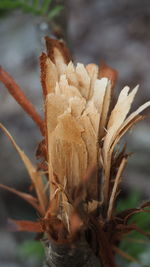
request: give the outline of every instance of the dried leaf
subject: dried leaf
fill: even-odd
[[[106,153],[106,151],[109,151],[107,155],[105,154],[105,162],[107,162],[107,171],[106,175],[108,178],[110,170],[111,157],[113,150],[115,146],[119,141],[122,136],[137,122],[142,119],[143,119],[143,116],[138,114],[141,112],[145,109],[150,106],[150,101],[144,104],[140,107],[134,112],[122,123],[121,127],[119,127],[114,136],[114,140],[111,145],[111,147],[110,151],[108,147],[106,150],[106,146],[105,148],[105,153]],[[108,137],[109,140],[110,138],[110,130],[107,135]],[[105,146],[105,144],[103,145]]]
[[[150,207],[150,201],[147,201],[145,202],[139,207],[144,208]]]
[[[136,225],[133,224],[132,226],[133,230],[137,231],[138,232],[143,235],[150,240],[150,234],[146,232],[142,229]]]
[[[104,140],[104,160],[108,161],[107,160],[107,158],[112,142],[113,144],[113,139],[116,133],[120,127],[123,123],[131,107],[133,100],[138,89],[136,86],[128,96],[129,87],[125,87],[121,92],[118,99],[117,103],[111,113],[107,127],[107,131],[108,131]]]
[[[137,115],[138,115],[143,111],[150,106],[150,101],[147,102],[140,106],[137,110],[132,113],[131,114],[124,122],[124,125],[123,123],[122,128],[126,127],[126,125],[128,125],[133,119],[137,117]]]
[[[0,184],[0,188],[2,188],[9,191],[10,192],[11,192],[17,195],[26,201],[31,205],[41,214],[42,212],[40,206],[38,204],[37,199],[29,194],[25,193],[10,187],[2,184]]]
[[[129,87],[125,87],[121,92],[118,99],[117,103],[111,113],[108,123],[107,129],[107,133],[104,139],[103,150],[104,165],[105,173],[104,193],[104,197],[106,202],[108,201],[109,182],[110,176],[110,170],[112,154],[112,150],[110,150],[111,146],[113,143],[116,137],[118,130],[122,125],[131,107],[133,100],[138,89],[138,87],[135,87],[132,91],[132,92],[128,94],[129,90]]]
[[[16,143],[12,136],[10,134],[4,126],[0,123],[0,127],[5,133],[8,137],[14,146],[23,162],[28,172],[32,182],[35,188],[40,205],[42,213],[44,214],[46,209],[47,201],[46,196],[44,191],[44,187],[41,174],[37,172],[35,167],[34,167],[29,159],[26,155],[19,147]]]
[[[42,227],[45,233],[47,233],[49,238],[54,240],[58,242],[57,243],[58,245],[60,241],[62,245],[65,241],[66,242],[67,237],[68,233],[68,232],[64,225],[62,221],[55,216],[49,216],[48,218],[44,218],[42,221]]]
[[[15,220],[9,219],[8,222],[8,226],[10,230],[17,231],[24,231],[31,232],[42,233],[43,231],[42,227],[41,222],[37,222],[22,220]]]
[[[122,256],[124,258],[130,261],[136,262],[140,264],[138,260],[137,262],[137,259],[130,255],[126,253],[119,248],[115,246],[113,246],[113,250],[118,254]]]
[[[129,209],[125,209],[127,210],[121,212],[116,215],[116,220],[119,221],[123,221],[123,223],[124,225],[128,223],[129,219],[134,215],[142,212],[150,212],[150,211],[147,211],[142,208],[133,208]]]
[[[108,119],[108,115],[111,99],[112,91],[112,87],[110,82],[108,80],[106,90],[105,89],[105,94],[104,98],[103,103],[101,114],[101,116],[99,124],[99,140],[101,140],[104,135],[106,127],[106,124]]]
[[[114,149],[114,148],[121,138],[123,136],[124,136],[127,131],[130,131],[128,130],[138,122],[143,119],[143,116],[141,115],[137,115],[134,119],[129,122],[126,126],[120,128],[116,134],[116,136],[112,145],[111,144],[110,154],[112,154],[112,153]]]
[[[112,191],[109,202],[109,204],[107,216],[108,220],[112,219],[111,218],[114,207],[116,196],[118,192],[118,188],[120,181],[122,173],[127,162],[127,158],[123,158],[118,169],[118,170],[115,180]]]
[[[126,240],[130,242],[142,244],[147,244],[150,242],[147,240],[134,238],[126,237]]]

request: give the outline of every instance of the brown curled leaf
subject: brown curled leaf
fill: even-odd
[[[139,207],[144,208],[150,207],[150,201],[147,201],[145,202]]]
[[[22,220],[18,220],[8,219],[7,226],[8,229],[12,231],[24,231],[31,232],[42,233],[43,231],[41,224],[41,222],[37,222]]]
[[[140,265],[140,262],[135,258],[127,253],[126,253],[122,250],[119,248],[115,246],[113,246],[113,248],[114,252],[115,252],[120,255],[124,258],[130,261],[139,263]]]

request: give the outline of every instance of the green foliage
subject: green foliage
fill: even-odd
[[[117,204],[117,212],[120,212],[127,209],[134,208],[138,207],[138,206],[140,202],[140,194],[137,192],[132,192],[131,194],[130,192],[127,198],[120,198]]]
[[[120,247],[121,250],[135,258],[139,258],[141,254],[145,252],[147,248],[148,244],[148,239],[141,234],[135,231],[125,237],[123,241],[121,242]],[[117,209],[118,212],[122,211],[126,209],[138,207],[140,202],[140,194],[136,192],[131,192],[128,197],[124,199],[120,199],[118,202]],[[136,221],[136,225],[142,229],[146,232],[149,233],[149,227],[150,217],[150,213],[146,213],[142,212],[143,213],[136,214],[130,219],[130,223],[135,223]]]
[[[44,257],[44,249],[41,243],[42,242],[36,241],[31,240],[29,241],[25,241],[19,248],[18,255],[19,253],[20,258],[24,259],[27,258],[34,257],[38,259],[38,260],[42,260]]]
[[[58,15],[60,15],[59,14],[63,8],[63,6],[61,5],[55,4],[54,0],[15,0],[0,0],[0,11],[6,12],[14,9],[20,9],[24,12],[26,12],[31,13],[35,15],[44,16],[49,19],[52,19]],[[53,5],[54,6],[50,9],[52,2],[54,2]]]
[[[136,259],[138,259],[143,252],[145,252],[148,245],[148,240],[139,233],[135,232],[134,232],[130,234],[129,233],[128,237],[123,240],[120,245],[120,249],[123,251]]]

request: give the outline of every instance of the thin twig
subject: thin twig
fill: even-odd
[[[122,256],[124,258],[130,261],[140,263],[137,259],[130,255],[126,253],[119,248],[115,246],[113,246],[113,250],[118,254]]]
[[[30,101],[27,98],[19,86],[9,74],[0,66],[0,81],[5,85],[9,92],[18,103],[32,119],[37,125],[41,132],[44,137],[44,122],[41,117],[36,111],[34,107]]]
[[[118,170],[115,180],[111,195],[109,203],[108,211],[107,216],[108,220],[112,219],[111,218],[114,206],[114,204],[116,196],[117,191],[121,178],[122,173],[127,162],[127,158],[123,158]]]

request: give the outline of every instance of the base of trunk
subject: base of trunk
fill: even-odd
[[[86,241],[76,243],[69,245],[71,244],[58,244],[54,242],[48,241],[44,243],[46,259],[43,267],[102,267],[100,261],[93,252]]]

